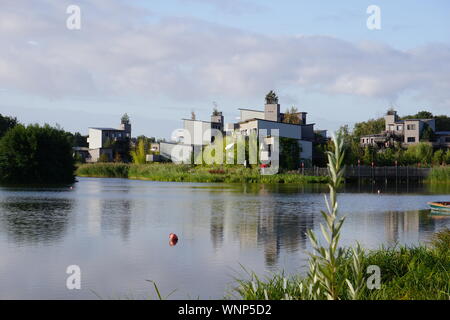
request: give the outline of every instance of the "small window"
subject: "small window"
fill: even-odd
[[[446,143],[450,143],[450,137],[445,137],[445,141]]]
[[[407,140],[408,143],[413,142],[417,141],[416,140],[415,137],[408,137]]]
[[[414,124],[411,124],[407,125],[407,130],[416,130],[416,125]]]

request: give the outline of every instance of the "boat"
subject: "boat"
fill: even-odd
[[[429,202],[427,203],[433,211],[442,211],[450,213],[450,202]]]

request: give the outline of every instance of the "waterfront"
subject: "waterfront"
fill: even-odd
[[[101,298],[156,298],[153,289],[147,279],[156,281],[163,295],[177,289],[171,298],[222,298],[233,285],[233,277],[242,274],[240,264],[260,274],[283,269],[288,273],[298,272],[304,266],[309,243],[303,232],[311,228],[317,231],[321,221],[320,210],[324,208],[323,193],[327,191],[326,186],[202,184],[137,181],[122,179],[104,179],[80,178],[74,189],[64,188],[41,189],[0,187],[0,299],[21,298],[94,299]],[[381,245],[407,244],[414,245],[427,240],[432,233],[450,225],[450,217],[431,217],[425,202],[448,200],[448,188],[430,191],[424,186],[408,186],[408,191],[401,186],[391,186],[388,191],[382,185],[369,187],[347,186],[339,196],[341,214],[348,217],[342,233],[342,245],[352,245],[358,240],[365,248],[377,248]],[[66,290],[66,267],[73,264],[80,265],[82,273],[82,290]],[[176,247],[169,247],[168,234],[176,232],[180,239]]]

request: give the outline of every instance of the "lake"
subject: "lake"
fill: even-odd
[[[152,283],[145,280],[154,280],[164,296],[175,290],[170,299],[222,298],[231,292],[234,282],[233,277],[244,276],[242,266],[261,275],[282,270],[289,274],[305,270],[306,252],[311,247],[305,233],[310,228],[319,233],[322,220],[320,211],[325,209],[323,193],[327,192],[326,186],[256,185],[205,184],[138,181],[119,179],[80,178],[73,188],[38,188],[0,187],[0,299],[156,299]],[[412,245],[427,241],[433,233],[450,225],[450,216],[431,216],[425,202],[449,200],[449,188],[430,190],[424,186],[382,186],[346,186],[339,194],[340,215],[347,216],[341,239],[341,245],[353,245],[357,241],[367,248],[377,248],[383,245],[407,244]],[[69,265],[78,265],[81,270],[81,290],[66,289],[66,270]],[[170,246],[168,237],[171,232],[178,234],[179,240],[176,246]]]

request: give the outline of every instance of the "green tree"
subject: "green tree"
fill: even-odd
[[[433,165],[441,165],[444,161],[444,151],[440,149],[436,151],[435,151],[433,155],[432,162]]]
[[[448,165],[450,164],[450,150],[449,148],[443,157],[443,162]]]
[[[103,163],[111,162],[110,161],[108,154],[104,153],[102,154],[101,154],[98,160],[98,162]]]
[[[0,140],[0,180],[9,183],[70,183],[74,182],[74,161],[71,143],[68,141],[66,133],[63,130],[46,125],[42,127],[38,125],[30,125],[26,127],[22,125],[17,125],[8,131]]]
[[[285,123],[294,124],[300,124],[300,119],[298,116],[298,110],[296,107],[292,106],[289,110],[288,108],[284,114],[283,122]]]
[[[0,113],[0,138],[10,129],[14,128],[18,123],[17,119],[15,118],[10,117],[6,116],[2,116]]]
[[[422,130],[420,139],[424,141],[435,141],[435,135],[433,129],[426,123],[424,123],[424,126]]]
[[[265,96],[266,104],[278,104],[278,96],[276,94],[272,89],[266,96],[266,98]]]
[[[301,149],[296,139],[282,137],[279,138],[280,150],[280,168],[288,170],[295,170],[299,168],[300,162],[300,157]]]
[[[378,134],[385,130],[385,122],[384,118],[381,118],[377,119],[373,119],[363,122],[356,123],[354,127],[353,132],[354,139],[358,141],[359,143],[359,140],[362,136],[367,135]]]
[[[145,140],[143,139],[139,139],[137,145],[136,150],[132,151],[131,150],[131,154],[133,161],[134,164],[145,164],[146,162],[146,157]]]
[[[121,121],[121,123],[124,124],[130,124],[130,119],[127,113],[126,113],[122,116]]]

